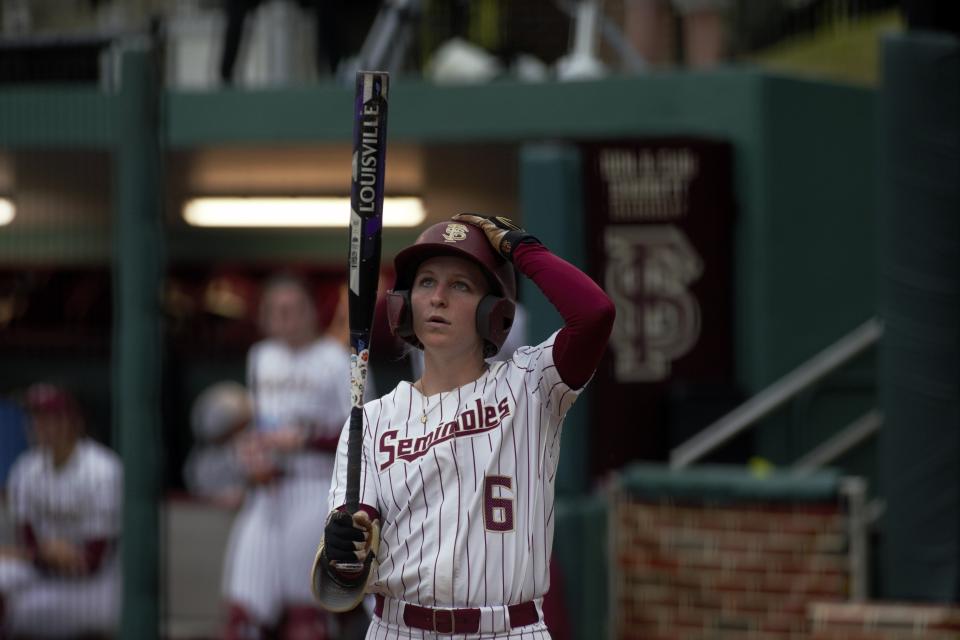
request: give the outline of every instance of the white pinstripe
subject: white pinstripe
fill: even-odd
[[[553,497],[563,418],[578,394],[562,383],[551,358],[554,335],[538,346],[518,349],[511,361],[494,363],[481,378],[458,389],[424,399],[412,385],[404,381],[380,400],[366,404],[361,501],[377,508],[381,515],[381,546],[370,590],[388,597],[427,606],[450,607],[477,607],[518,603],[542,598],[549,587],[549,562],[553,536]],[[341,436],[329,506],[334,509],[345,501],[346,436]],[[368,638],[421,636],[389,619],[373,624]],[[485,515],[502,518],[504,503],[512,506],[513,524],[509,531],[497,531],[487,528]],[[496,637],[511,637],[546,638],[547,632],[530,625]],[[431,407],[426,425],[420,422],[422,401]],[[449,426],[456,419],[457,431]],[[501,519],[494,526],[507,524]]]

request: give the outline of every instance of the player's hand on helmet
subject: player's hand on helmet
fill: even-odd
[[[328,517],[324,532],[324,550],[329,566],[341,581],[361,580],[364,575],[364,565],[369,555],[376,552],[375,547],[379,541],[375,523],[365,511],[359,511],[352,515],[344,511],[335,510]]]
[[[512,262],[514,249],[522,243],[539,243],[538,239],[524,230],[509,219],[501,216],[485,216],[468,213],[454,215],[454,220],[476,226],[483,230],[494,249],[507,260]]]

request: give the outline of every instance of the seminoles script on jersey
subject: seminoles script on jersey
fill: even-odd
[[[541,345],[519,349],[510,361],[493,363],[479,379],[451,391],[424,398],[409,382],[401,382],[391,393],[364,406],[364,444],[360,493],[361,502],[375,508],[381,516],[381,545],[371,590],[389,597],[426,606],[488,606],[517,603],[541,597],[547,590],[554,521],[554,491],[563,417],[578,394],[561,381],[552,360],[553,336]],[[343,505],[346,473],[346,435],[341,437],[330,501],[332,507]]]
[[[379,451],[387,455],[387,460],[380,465],[380,470],[383,471],[398,459],[410,462],[426,454],[432,447],[454,438],[474,436],[499,427],[503,419],[510,415],[509,403],[505,397],[496,407],[489,405],[483,405],[481,399],[477,397],[474,408],[462,412],[454,419],[441,425],[423,436],[414,438],[398,438],[399,430],[395,429],[384,432],[379,441]]]

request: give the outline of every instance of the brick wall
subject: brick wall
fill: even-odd
[[[892,603],[853,604],[849,603],[813,603],[809,610],[811,629],[810,640],[914,640],[922,638],[926,640],[955,640],[960,637],[960,607],[935,606]]]
[[[849,575],[846,551],[845,515],[838,502],[768,504],[743,502],[714,506],[621,496],[611,507],[614,536],[612,582],[613,596],[612,619],[616,638],[644,640],[683,640],[736,638],[809,639],[808,607],[815,602],[844,601],[848,594]]]

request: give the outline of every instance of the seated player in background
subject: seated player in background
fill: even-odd
[[[223,381],[212,385],[203,390],[194,402],[191,412],[191,425],[194,437],[194,445],[188,455],[184,468],[184,480],[188,491],[192,494],[229,509],[236,509],[242,502],[246,485],[246,477],[238,455],[237,440],[251,424],[253,416],[252,404],[246,388],[238,382]]]
[[[365,404],[360,483],[360,508],[352,517],[346,510],[347,428],[340,441],[330,499],[331,510],[314,567],[314,593],[325,606],[350,607],[366,589],[375,594],[376,608],[367,638],[436,636],[550,639],[541,603],[550,586],[549,573],[554,524],[554,491],[564,417],[593,373],[605,349],[615,316],[612,302],[589,277],[547,250],[540,242],[505,219],[462,214],[426,229],[414,244],[395,256],[396,283],[389,297],[391,330],[424,353],[423,375],[413,383],[402,381],[391,393]],[[504,344],[513,318],[516,295],[514,267],[533,281],[559,311],[565,325],[537,346],[519,348],[508,362],[487,362]],[[359,567],[371,553],[375,558],[368,581]]]
[[[112,633],[118,621],[120,598],[120,575],[117,549],[121,527],[122,465],[116,453],[85,436],[84,421],[77,401],[65,389],[48,384],[35,384],[27,389],[23,403],[30,419],[32,448],[22,454],[11,469],[8,485],[8,505],[17,530],[17,545],[0,551],[1,637],[75,638],[88,635]]]

